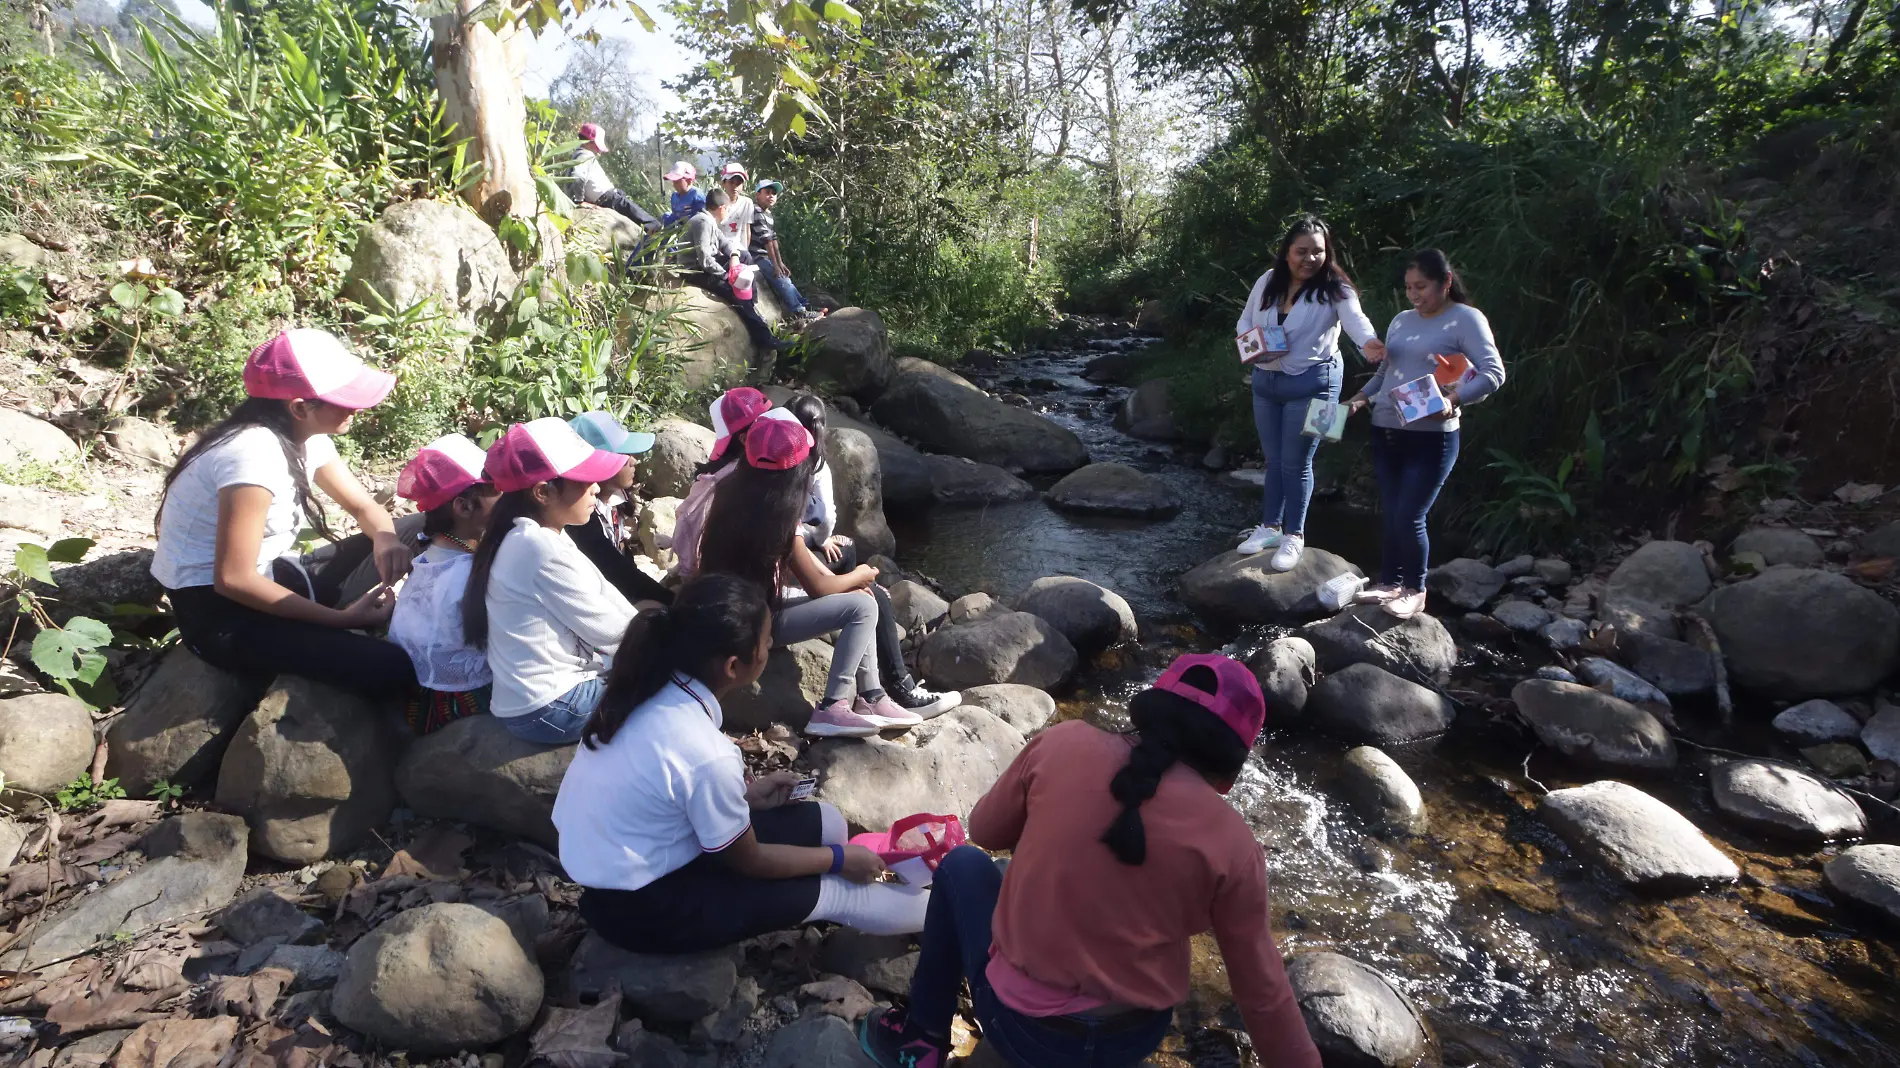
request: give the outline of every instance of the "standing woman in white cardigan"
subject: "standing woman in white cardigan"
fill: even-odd
[[[1310,215],[1295,222],[1285,235],[1274,263],[1254,284],[1236,326],[1237,337],[1259,327],[1268,335],[1284,330],[1285,350],[1268,352],[1253,362],[1252,385],[1254,416],[1264,458],[1262,519],[1237,548],[1245,555],[1276,548],[1269,566],[1283,572],[1297,565],[1304,548],[1304,524],[1314,485],[1312,464],[1319,440],[1301,434],[1308,406],[1315,398],[1338,401],[1344,368],[1337,341],[1342,327],[1371,362],[1384,359],[1384,346],[1361,306],[1350,279],[1334,259],[1328,227]]]

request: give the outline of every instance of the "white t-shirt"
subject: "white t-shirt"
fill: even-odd
[[[754,201],[749,196],[741,195],[731,201],[720,227],[727,236],[736,250],[743,250],[747,248],[748,229],[752,223],[757,209]]]
[[[551,817],[558,831],[560,859],[570,878],[585,887],[635,891],[682,867],[704,853],[721,851],[740,838],[751,825],[743,758],[737,747],[721,732],[722,714],[717,700],[703,683],[679,674],[654,696],[631,712],[611,741],[592,749],[580,744],[562,781]]]
[[[172,483],[160,515],[158,543],[151,570],[155,578],[170,590],[213,585],[220,491],[228,486],[251,485],[263,487],[272,494],[257,560],[258,573],[268,575],[270,562],[292,549],[306,519],[295,503],[294,481],[278,437],[269,428],[254,426],[236,433],[192,459]],[[304,443],[304,469],[314,492],[314,473],[339,457],[329,436],[317,434]]]
[[[501,718],[536,712],[603,669],[608,657],[617,647],[634,615],[632,606],[563,531],[551,531],[526,517],[518,518],[495,554],[485,598],[489,625],[486,653],[495,678],[490,711]]]
[[[414,664],[420,685],[440,692],[464,692],[478,689],[494,679],[485,652],[466,643],[462,623],[462,605],[473,558],[468,552],[431,545],[415,559],[411,572],[405,577],[388,629],[388,637],[406,651]]]

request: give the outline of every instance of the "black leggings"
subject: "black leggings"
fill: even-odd
[[[720,854],[708,853],[636,891],[586,888],[578,905],[583,919],[608,942],[633,952],[670,954],[700,952],[731,945],[761,934],[796,927],[808,918],[819,903],[820,875],[774,880],[755,879],[733,872]],[[807,846],[823,844],[821,805],[790,804],[752,813],[752,829],[759,843]]]
[[[914,684],[904,660],[901,640],[889,594],[881,584],[873,583],[871,590],[877,602],[879,611],[875,635],[880,680],[888,688],[895,686],[907,688]],[[846,545],[838,562],[832,563],[822,555],[823,539],[816,528],[808,525],[801,528],[806,545],[816,557],[835,574],[846,574],[859,564],[855,542]]]

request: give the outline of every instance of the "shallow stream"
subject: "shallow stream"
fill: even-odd
[[[1820,866],[1832,854],[1793,850],[1728,827],[1714,812],[1691,748],[1675,776],[1640,784],[1690,818],[1742,866],[1743,881],[1729,890],[1669,899],[1636,896],[1576,859],[1532,815],[1541,790],[1592,781],[1589,771],[1539,755],[1515,727],[1468,706],[1451,735],[1413,750],[1391,752],[1421,786],[1432,822],[1426,835],[1389,842],[1372,837],[1329,789],[1345,747],[1311,735],[1277,736],[1262,744],[1232,799],[1269,847],[1274,927],[1287,954],[1329,948],[1372,964],[1390,975],[1425,1011],[1447,1065],[1900,1066],[1900,937],[1836,907],[1821,887]],[[900,562],[960,592],[982,589],[1006,599],[1043,575],[1073,574],[1116,590],[1131,602],[1144,627],[1139,650],[1111,651],[1087,669],[1061,714],[1119,726],[1126,699],[1181,651],[1220,648],[1244,657],[1276,635],[1264,628],[1210,632],[1172,594],[1176,575],[1231,546],[1255,519],[1259,490],[1201,469],[1192,454],[1133,440],[1113,429],[1109,418],[1126,389],[1100,387],[1079,377],[1094,352],[1031,353],[994,374],[970,376],[997,392],[1017,392],[1084,439],[1093,459],[1126,462],[1169,482],[1187,504],[1181,515],[1162,521],[1086,519],[1057,513],[1038,501],[934,513],[899,522]],[[1308,540],[1372,569],[1377,564],[1376,517],[1336,499],[1315,502]],[[1452,689],[1502,695],[1537,654],[1506,651],[1462,665]],[[1238,1028],[1210,942],[1198,960],[1196,1010],[1209,1025]],[[1766,752],[1759,732],[1745,741],[1686,711],[1683,733],[1711,744]],[[1197,1038],[1172,1063],[1231,1065],[1233,1055]]]

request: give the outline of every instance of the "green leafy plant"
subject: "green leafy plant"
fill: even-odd
[[[113,632],[107,624],[87,616],[73,616],[62,625],[54,621],[41,594],[35,591],[32,585],[57,586],[51,565],[79,563],[94,544],[90,538],[63,539],[48,548],[25,542],[17,548],[11,569],[0,575],[0,587],[8,592],[0,607],[10,603],[16,612],[6,643],[10,646],[22,618],[39,627],[31,646],[32,665],[69,694],[96,708],[116,696],[104,671],[108,663],[101,650],[113,643]]]
[[[1492,462],[1486,468],[1500,473],[1501,491],[1483,500],[1473,525],[1474,541],[1500,552],[1549,547],[1552,538],[1578,515],[1577,503],[1568,485],[1575,470],[1575,456],[1565,456],[1552,474],[1544,474],[1525,462],[1498,449],[1491,449]]]
[[[46,295],[39,271],[29,267],[10,264],[0,264],[0,322],[26,325],[36,318],[46,303]]]
[[[183,786],[173,783],[167,779],[158,779],[152,786],[147,796],[159,802],[161,807],[167,809],[176,808],[184,792]]]
[[[95,784],[88,775],[82,775],[57,791],[54,800],[60,812],[84,811],[97,807],[107,801],[126,798],[126,794],[116,778],[104,779]]]

